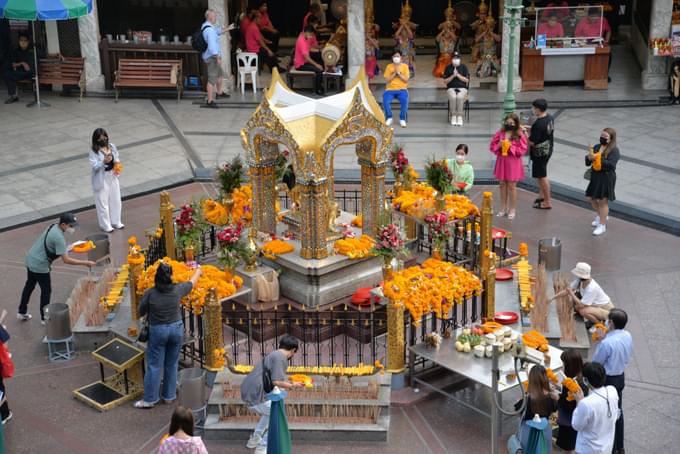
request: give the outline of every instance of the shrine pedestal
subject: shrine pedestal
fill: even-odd
[[[378,257],[351,260],[343,255],[331,255],[324,259],[303,259],[299,254],[301,245],[299,240],[290,241],[295,247],[295,252],[281,255],[274,261],[263,259],[264,263],[274,268],[283,269],[279,279],[280,294],[285,297],[311,308],[324,305],[352,295],[357,287],[375,287],[382,279],[382,259]],[[336,223],[341,224],[350,224],[354,216],[350,213],[342,212]],[[277,235],[282,236],[289,226],[283,223],[277,223]],[[361,229],[350,227],[357,237],[361,236]]]

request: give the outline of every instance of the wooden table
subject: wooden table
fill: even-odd
[[[608,67],[610,55],[610,47],[559,48],[535,49],[523,47],[521,51],[520,73],[521,73],[523,91],[543,91],[545,81],[559,82],[579,80],[583,82],[585,89],[608,89]],[[558,65],[566,63],[569,70],[578,72],[575,77],[567,71],[561,71]]]

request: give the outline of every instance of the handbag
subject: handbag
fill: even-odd
[[[137,342],[147,343],[149,336],[149,327],[148,320],[149,319],[145,318],[142,323],[142,327],[141,327],[137,340]]]
[[[273,302],[279,300],[279,282],[277,273],[272,272],[267,275],[260,274],[256,276],[255,281],[258,301],[265,302]]]
[[[274,389],[274,385],[271,376],[271,370],[267,367],[264,358],[262,361],[262,379],[263,389],[266,395]]]
[[[583,177],[584,177],[585,180],[591,180],[592,172],[592,168],[590,167],[588,167],[584,173]]]

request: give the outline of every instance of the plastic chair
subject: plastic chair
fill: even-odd
[[[238,72],[242,94],[244,94],[247,74],[251,76],[253,91],[255,94],[257,90],[256,86],[257,82],[258,62],[258,56],[256,53],[246,52],[241,52],[236,55]]]

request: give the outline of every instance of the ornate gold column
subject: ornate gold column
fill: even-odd
[[[483,198],[481,212],[480,241],[480,254],[478,254],[478,266],[482,267],[482,262],[484,258],[483,252],[492,249],[492,239],[493,217],[493,210],[492,193],[487,191],[483,193]]]
[[[266,162],[261,162],[255,166],[250,166],[250,178],[253,191],[253,224],[256,230],[272,234],[276,232],[276,211],[275,206],[277,194],[275,187],[276,183],[275,172],[275,161],[268,161]]]
[[[170,195],[167,191],[162,191],[160,194],[160,218],[164,234],[166,250],[166,255],[172,259],[176,259],[175,232],[174,227],[173,210],[174,206],[171,204]]]
[[[206,356],[205,367],[206,370],[215,372],[223,370],[224,364],[221,352],[224,348],[224,344],[222,330],[222,324],[221,303],[218,301],[215,288],[211,288],[206,299],[204,310],[204,327],[205,339],[204,343]]]
[[[326,192],[328,187],[328,181],[325,177],[317,180],[308,180],[297,182],[300,186],[301,221],[300,232],[301,249],[300,254],[303,259],[322,259],[328,257],[328,252],[326,243],[327,227],[327,207],[328,201]]]
[[[128,329],[128,335],[132,337],[137,336],[138,332],[138,328],[137,324],[138,318],[138,310],[140,298],[137,292],[138,282],[143,270],[143,263],[134,263],[129,265],[129,287],[131,311],[131,320]]]
[[[362,229],[362,233],[372,236],[374,236],[378,233],[381,210],[383,210],[385,199],[385,177],[386,165],[382,164],[376,165],[370,162],[360,158],[359,163],[361,167],[362,212],[363,224]]]
[[[480,245],[480,252],[479,256],[480,262],[480,276],[483,282],[483,291],[482,302],[483,306],[482,317],[492,320],[495,314],[495,266],[496,256],[493,250],[492,234],[493,206],[491,192],[484,192],[481,212]]]
[[[404,353],[405,339],[404,312],[404,307],[393,302],[389,301],[387,305],[387,361],[386,368],[388,372],[395,373],[401,373],[405,368],[405,357]]]

